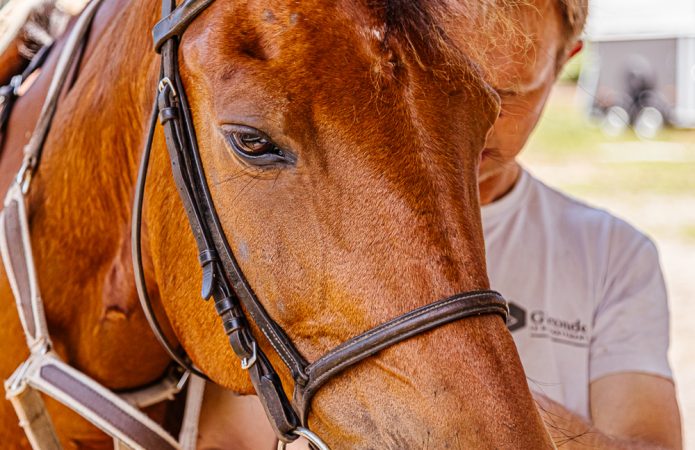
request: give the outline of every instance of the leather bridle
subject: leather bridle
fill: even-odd
[[[414,310],[348,340],[312,363],[307,362],[283,330],[268,314],[244,276],[227,241],[208,187],[200,155],[191,114],[178,68],[178,52],[181,38],[190,23],[215,0],[188,0],[177,7],[173,0],[162,0],[162,19],[153,30],[155,48],[161,55],[161,76],[151,119],[147,145],[142,157],[137,184],[132,225],[133,239],[133,254],[138,290],[147,317],[160,342],[177,362],[194,373],[202,375],[185,356],[180,355],[164,336],[155,316],[147,293],[141,259],[140,240],[141,215],[149,158],[157,120],[162,124],[174,178],[197,244],[203,276],[201,296],[205,299],[212,297],[233,351],[241,361],[242,366],[248,373],[273,428],[281,442],[290,442],[307,433],[307,424],[312,396],[329,380],[345,369],[386,348],[426,331],[465,317],[496,313],[506,319],[508,311],[506,301],[499,293],[487,290],[461,293]],[[277,372],[261,349],[248,324],[254,322],[290,371],[294,384],[294,394],[291,402],[287,397]]]

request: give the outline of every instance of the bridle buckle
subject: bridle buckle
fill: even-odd
[[[36,160],[32,155],[26,154],[21,167],[20,168],[16,177],[16,182],[20,187],[23,194],[27,193],[32,180],[33,172],[36,166]]]
[[[159,92],[162,93],[168,85],[170,89],[171,94],[173,97],[177,97],[177,93],[173,83],[169,77],[165,77],[160,80],[158,87]]]
[[[12,87],[12,92],[15,97],[19,96],[19,92],[24,80],[22,75],[20,74],[21,75],[16,75],[12,77],[9,85]]]
[[[243,370],[247,370],[251,368],[256,362],[257,360],[257,350],[256,341],[252,342],[252,354],[250,357],[246,357],[242,358],[241,363],[241,367]]]

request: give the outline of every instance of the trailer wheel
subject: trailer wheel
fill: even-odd
[[[630,125],[630,117],[626,109],[620,106],[612,106],[606,110],[606,112],[601,123],[601,130],[608,136],[616,137],[624,133]]]
[[[638,137],[645,139],[654,139],[664,127],[664,116],[656,107],[648,106],[641,109],[636,116],[634,123],[634,130]]]

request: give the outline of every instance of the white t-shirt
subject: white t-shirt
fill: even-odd
[[[511,315],[509,324],[531,389],[543,393],[577,413],[589,419],[589,383],[605,375],[620,372],[643,372],[671,378],[671,372],[667,359],[669,320],[666,291],[655,246],[648,238],[628,224],[604,211],[587,206],[548,187],[524,171],[514,188],[503,198],[481,208],[491,286],[502,293],[510,302]]]

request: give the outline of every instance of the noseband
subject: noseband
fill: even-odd
[[[283,330],[268,314],[244,276],[230,248],[214,206],[202,164],[190,109],[179,73],[178,54],[181,37],[191,22],[215,0],[187,0],[177,8],[173,0],[162,0],[162,19],[153,30],[155,48],[161,55],[160,81],[151,119],[147,145],[143,154],[137,182],[133,219],[133,256],[138,290],[143,308],[155,334],[174,360],[192,372],[204,376],[166,340],[155,317],[145,284],[140,249],[141,212],[150,153],[157,119],[162,125],[175,181],[196,241],[203,274],[201,295],[205,300],[212,297],[233,351],[241,361],[242,368],[247,371],[273,428],[282,443],[294,441],[298,435],[306,435],[320,446],[320,440],[306,428],[312,396],[330,379],[347,368],[382,350],[426,331],[466,317],[493,314],[506,318],[508,305],[501,295],[493,291],[477,291],[458,294],[414,310],[348,340],[312,363],[307,362]],[[248,323],[254,322],[289,370],[294,382],[294,393],[291,402],[287,397],[277,372],[261,349]]]

